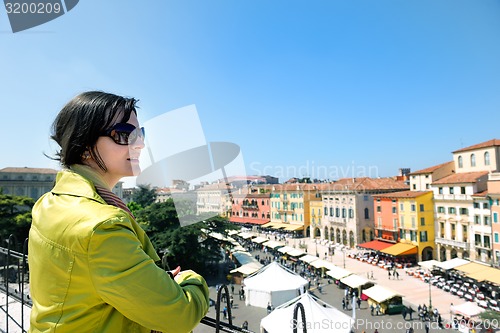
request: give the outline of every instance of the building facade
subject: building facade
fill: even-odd
[[[391,178],[375,178],[363,177],[361,178],[344,178],[332,183],[323,185],[321,194],[323,205],[323,230],[322,237],[326,239],[329,237],[336,242],[352,248],[359,244],[374,239],[374,228],[373,195],[390,192],[394,192],[408,190],[408,186],[403,179]]]

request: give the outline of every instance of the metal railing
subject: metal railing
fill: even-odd
[[[1,276],[0,290],[5,296],[5,304],[0,305],[0,308],[5,316],[5,327],[0,327],[0,332],[4,332],[8,333],[13,331],[26,333],[28,328],[24,324],[25,311],[25,307],[32,308],[32,302],[28,291],[29,285],[29,280],[27,258],[27,250],[28,238],[23,242],[22,249],[17,247],[18,243],[14,236],[11,235],[5,242],[7,247],[0,247],[0,264],[3,269]],[[216,313],[215,319],[207,316],[202,318],[200,324],[214,328],[216,333],[223,332],[234,333],[238,332],[249,333],[253,333],[253,331],[233,325],[231,311],[230,298],[227,285],[222,285],[217,292],[217,300],[215,305]],[[296,304],[294,311],[294,322],[297,323],[297,314],[299,306],[302,314],[303,333],[306,333],[305,316],[304,310],[300,302]],[[21,306],[20,318],[15,318],[16,315],[11,313],[9,303],[13,301],[17,303]],[[226,305],[228,318],[228,322],[223,322],[220,317],[223,292]]]

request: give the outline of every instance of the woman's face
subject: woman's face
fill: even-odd
[[[117,144],[110,136],[101,136],[97,141],[95,147],[99,154],[107,169],[106,172],[99,168],[95,162],[91,158],[90,165],[102,175],[110,187],[111,188],[123,177],[140,175],[141,170],[139,164],[139,158],[141,151],[144,147],[144,141],[143,137],[138,137],[136,141],[126,145]],[[127,123],[133,125],[140,131],[139,123],[136,115],[133,111]]]

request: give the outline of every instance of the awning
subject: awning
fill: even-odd
[[[477,282],[481,282],[484,281],[500,285],[500,270],[496,268],[490,267],[486,267],[485,269],[467,275],[467,277],[476,280]]]
[[[293,247],[285,246],[280,248],[279,247],[278,251],[284,254],[285,253],[288,251],[290,251],[294,249]]]
[[[270,227],[273,229],[283,229],[290,225],[291,224],[285,223],[273,222],[273,225]]]
[[[263,244],[263,245],[270,248],[275,249],[279,247],[283,247],[285,244],[281,242],[270,240],[264,243]]]
[[[254,237],[256,237],[256,235],[252,233],[242,232],[237,235],[241,237],[244,239],[248,239]]]
[[[351,272],[339,267],[335,266],[335,267],[329,270],[326,274],[335,279],[335,280],[339,280],[343,278],[352,274]]]
[[[260,269],[263,265],[257,262],[252,262],[247,264],[246,264],[234,269],[229,272],[232,273],[240,273],[246,276],[252,274]]]
[[[308,254],[305,255],[299,258],[299,260],[310,264],[311,263],[314,261],[318,260],[320,259],[316,256]]]
[[[452,269],[459,266],[469,263],[469,261],[461,258],[455,258],[433,265],[442,269],[443,270],[447,270]]]
[[[372,250],[379,251],[394,245],[394,243],[386,242],[378,240],[374,240],[372,241],[356,245],[359,247]]]
[[[253,242],[259,244],[263,243],[267,241],[268,241],[268,239],[263,237],[262,237],[258,236],[260,237],[256,237],[250,240]]]
[[[434,266],[439,264],[440,262],[436,260],[432,259],[433,260],[430,260],[418,262],[418,265],[430,271],[431,270],[435,267]]]
[[[487,270],[491,266],[488,266],[474,262],[470,262],[464,265],[454,267],[454,269],[464,274],[471,274]]]
[[[304,226],[302,225],[289,225],[283,229],[289,231],[294,231],[303,230]]]
[[[320,268],[324,268],[328,270],[332,269],[336,266],[334,264],[325,260],[321,259],[320,259],[311,263],[311,267],[312,266],[319,269]]]
[[[294,249],[286,252],[289,256],[291,256],[298,257],[307,253],[299,249]]]
[[[374,286],[363,291],[362,293],[373,300],[378,303],[381,303],[388,300],[398,296],[401,297],[401,295],[397,294],[397,293],[389,289],[382,287],[378,285],[374,285]]]
[[[359,287],[367,284],[369,283],[373,284],[374,283],[367,279],[355,274],[352,274],[348,276],[341,279],[340,282],[352,288],[359,288]]]
[[[400,256],[417,254],[418,250],[417,246],[410,244],[402,243],[398,243],[394,245],[393,245],[382,250],[381,251],[382,253],[393,256]]]

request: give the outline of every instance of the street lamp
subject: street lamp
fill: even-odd
[[[430,278],[428,282],[429,286],[429,313],[431,312],[432,308],[431,290],[431,285]]]

